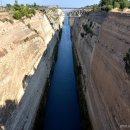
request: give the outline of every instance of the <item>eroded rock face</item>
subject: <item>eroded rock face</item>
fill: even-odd
[[[115,130],[124,129],[122,125],[130,125],[130,103],[129,99],[130,91],[129,87],[130,85],[130,77],[125,71],[125,66],[123,62],[123,58],[126,53],[130,47],[130,32],[129,28],[130,24],[130,19],[128,14],[124,14],[113,12],[106,14],[102,12],[90,12],[88,16],[82,17],[80,19],[76,18],[72,24],[72,37],[75,50],[75,54],[77,55],[77,59],[79,60],[79,64],[82,68],[81,81],[83,86],[82,91],[85,96],[88,108],[89,113],[94,130]],[[93,32],[92,34],[88,33],[82,37],[80,33],[85,33],[82,26],[84,23],[88,25],[89,29]],[[90,25],[91,22],[91,27]]]
[[[30,129],[35,118],[36,113],[40,100],[41,96],[44,91],[44,87],[47,79],[49,75],[54,58],[54,49],[59,39],[58,34],[58,30],[61,28],[53,29],[48,19],[46,14],[42,14],[41,12],[37,12],[35,16],[30,19],[26,19],[22,21],[14,21],[12,24],[8,22],[0,22],[0,80],[0,128],[12,130]],[[59,15],[59,20],[55,23],[58,27],[62,27],[63,17]]]

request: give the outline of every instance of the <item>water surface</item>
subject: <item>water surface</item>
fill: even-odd
[[[54,68],[54,72],[51,79],[51,85],[49,91],[47,103],[45,110],[45,115],[43,121],[44,121],[43,126],[43,130],[80,130],[80,113],[78,99],[76,85],[74,70],[73,60],[72,51],[72,45],[70,37],[70,26],[68,22],[68,18],[65,18],[64,25],[62,33],[61,39],[58,50],[58,56],[57,61]]]

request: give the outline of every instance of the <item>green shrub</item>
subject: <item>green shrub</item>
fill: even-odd
[[[111,10],[113,7],[112,5],[106,5],[102,6],[102,8],[103,9],[107,11]]]
[[[13,19],[14,18],[18,20],[22,18],[22,15],[20,11],[18,10],[16,11],[14,11],[13,15]]]
[[[111,5],[107,5],[106,9],[107,8],[109,10],[110,10],[114,7]]]
[[[99,8],[100,7],[96,4],[94,4],[93,6],[92,4],[92,9],[95,10]]]
[[[120,9],[125,9],[123,8],[128,7],[129,2],[127,1],[129,0],[121,0],[120,3]]]
[[[33,9],[34,8],[29,5],[26,5],[26,6],[22,4],[20,6],[16,0],[15,3],[13,7],[14,9],[13,17],[16,19],[20,19],[25,16],[28,18],[31,18],[34,14],[35,16],[35,10]]]
[[[103,6],[107,7],[108,5],[112,5],[113,1],[111,0],[100,0],[99,6],[100,5],[102,8]]]
[[[81,26],[83,27],[83,28],[86,33],[89,34],[87,33],[93,34],[93,33],[90,27],[86,24]]]
[[[128,7],[130,10],[130,2],[128,2]]]
[[[15,2],[15,5],[14,3],[13,7],[15,11],[20,10],[20,4],[19,6],[17,2]]]
[[[100,4],[99,4],[101,8],[107,10],[105,11],[109,10],[113,8],[117,8],[124,9],[126,7],[130,7],[129,5],[130,3],[128,0],[100,0]]]
[[[20,11],[22,15],[23,16],[27,16],[29,13],[29,7],[26,6],[22,6],[20,10]]]
[[[117,2],[114,3],[114,8],[120,8],[120,4]]]
[[[125,3],[124,2],[120,2],[120,9],[124,9],[125,7]]]
[[[114,2],[113,6],[114,8],[118,8],[119,10],[120,6],[119,2]]]
[[[95,5],[85,6],[84,8],[96,10],[99,9],[99,5],[97,4],[93,4]]]
[[[26,15],[27,18],[31,19],[32,15],[30,14]]]
[[[35,15],[36,13],[34,9],[32,7],[30,10],[30,14],[31,14]]]

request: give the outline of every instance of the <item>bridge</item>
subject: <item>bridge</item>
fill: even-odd
[[[52,6],[44,6],[37,9],[44,12],[46,12],[49,8],[50,10],[55,8],[62,9],[64,11],[65,15],[63,16],[74,17],[80,17],[87,14],[87,13],[91,11],[91,9],[84,8],[70,7],[66,7]]]
[[[39,9],[43,9],[54,8],[58,8],[64,10],[89,10],[85,7],[86,8],[82,7],[81,8],[75,7],[66,7],[54,6],[42,6],[40,7],[39,8]]]

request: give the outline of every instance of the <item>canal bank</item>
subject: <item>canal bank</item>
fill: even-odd
[[[81,126],[81,130],[93,130],[93,127],[90,119],[88,110],[88,106],[86,102],[84,93],[83,92],[83,87],[85,82],[84,79],[85,78],[83,72],[82,66],[79,59],[75,46],[73,42],[72,27],[71,25],[71,35],[72,49],[73,54],[74,68],[75,73],[76,77],[77,88],[78,94],[78,98],[80,106],[80,114]],[[71,22],[75,19],[71,18],[68,20],[70,21],[70,25],[73,23]]]
[[[81,117],[80,115],[81,121],[81,130],[93,130],[93,129],[89,115],[88,108],[85,98],[85,96],[82,90],[83,90],[83,88],[84,84],[82,83],[86,82],[82,79],[84,79],[83,75],[84,77],[83,73],[82,66],[79,61],[77,53],[75,48],[73,44],[72,50],[73,48],[73,52],[74,66],[76,76],[76,80],[78,93],[78,97],[80,104],[80,113]]]

